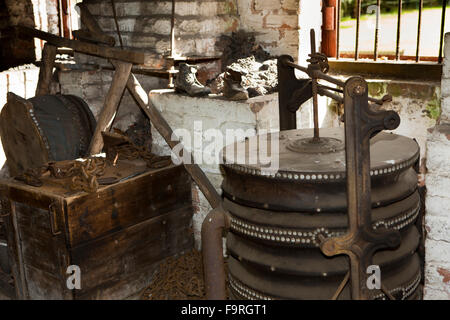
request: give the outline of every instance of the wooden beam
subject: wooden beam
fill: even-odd
[[[95,19],[91,14],[86,4],[84,3],[78,3],[75,7],[77,11],[79,11],[80,18],[82,23],[100,42],[114,47],[115,41],[114,37],[106,35],[100,27]]]
[[[44,40],[53,45],[59,47],[68,47],[79,52],[92,55],[136,64],[141,64],[158,68],[163,66],[164,60],[161,55],[148,53],[139,51],[125,50],[104,45],[95,44],[83,41],[66,39],[43,31],[25,26],[20,25],[15,27],[16,31],[23,37],[28,36],[35,37]]]
[[[84,30],[73,30],[72,33],[75,39],[79,39],[78,40],[90,42],[104,44],[112,46],[115,45],[104,41],[105,40],[101,38],[96,35],[93,35],[90,31]]]
[[[53,67],[54,69],[57,48],[49,43],[45,43],[42,54],[41,64],[39,72],[39,77],[35,96],[50,94],[50,85],[53,73]]]
[[[132,64],[119,61],[113,61],[116,68],[112,82],[104,103],[103,107],[98,119],[96,128],[90,144],[89,153],[91,155],[100,153],[103,147],[103,141],[101,133],[103,131],[109,130],[111,126],[118,108],[123,92],[131,73]]]

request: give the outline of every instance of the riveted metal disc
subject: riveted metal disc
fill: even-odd
[[[299,146],[312,138],[313,130],[306,130],[292,130],[252,137],[244,141],[226,147],[223,151],[224,164],[221,166],[226,176],[221,186],[225,196],[234,202],[253,207],[283,211],[327,212],[344,211],[346,207],[345,150],[337,148],[331,152],[329,145],[320,152],[310,152],[313,148],[303,152]],[[419,160],[419,145],[412,139],[399,135],[381,132],[371,140],[371,161],[372,207],[384,206],[408,197],[416,190],[417,176],[413,166]],[[344,132],[342,128],[321,129],[321,134],[331,141],[344,141]],[[293,145],[298,145],[296,151],[291,151]]]
[[[342,280],[344,276],[330,276],[324,275],[315,277],[311,276],[306,277],[294,276],[277,272],[277,270],[274,266],[269,272],[230,256],[228,263],[228,268],[229,288],[235,298],[240,299],[253,299],[264,300],[291,299],[306,300],[311,299],[326,300],[331,299]],[[399,299],[409,299],[415,295],[421,279],[420,262],[416,252],[399,264],[394,264],[389,267],[380,267],[381,271],[383,284],[389,292]],[[339,299],[350,299],[350,291],[348,283],[340,294]],[[382,299],[386,296],[379,290],[373,290],[371,299]]]

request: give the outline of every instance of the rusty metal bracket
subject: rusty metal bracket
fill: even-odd
[[[326,239],[321,244],[321,251],[328,256],[343,254],[348,255],[350,259],[350,275],[352,299],[369,299],[371,296],[366,284],[366,271],[372,260],[373,254],[379,249],[388,247],[393,248],[400,244],[400,235],[398,231],[376,231],[372,230],[371,203],[370,150],[370,139],[382,130],[392,130],[398,127],[400,119],[397,113],[393,111],[375,111],[368,104],[368,89],[366,81],[360,77],[352,77],[346,81],[344,89],[344,103],[346,154],[347,198],[349,224],[349,230],[345,235]]]
[[[283,56],[279,57],[277,62],[278,76],[279,111],[280,121],[280,130],[285,130],[296,129],[296,115],[295,113],[302,104],[307,101],[313,96],[312,91],[312,83],[311,79],[298,79],[295,75],[295,70],[286,63],[287,62],[293,63],[293,57],[284,54]]]
[[[57,210],[55,206],[56,202],[55,204],[54,202],[49,205],[48,210],[49,214],[51,231],[54,236],[58,235],[62,233],[59,229],[58,231],[58,226],[56,220],[56,212]]]

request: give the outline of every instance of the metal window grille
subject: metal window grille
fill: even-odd
[[[403,4],[403,0],[396,0],[397,4],[397,23],[395,51],[395,55],[385,55],[388,59],[395,60],[415,60],[416,62],[423,61],[436,61],[441,64],[443,57],[443,51],[444,31],[446,14],[447,2],[450,0],[442,0],[442,7],[439,48],[436,48],[437,57],[420,57],[420,43],[421,37],[423,5],[424,0],[419,0],[418,9],[417,31],[416,50],[415,56],[401,55],[400,50],[401,23]],[[355,4],[356,8],[356,24],[355,45],[355,49],[352,55],[340,53],[340,32],[342,1],[338,0],[336,13],[337,19],[336,27],[337,31],[336,40],[336,59],[343,58],[354,58],[356,61],[361,58],[369,58],[375,61],[378,59],[379,54],[378,50],[379,34],[379,25],[381,6],[385,1],[381,0],[376,0],[377,11],[376,9],[377,28],[375,28],[374,47],[373,55],[360,54],[360,45],[359,41],[360,35],[361,13],[361,0],[357,0]]]

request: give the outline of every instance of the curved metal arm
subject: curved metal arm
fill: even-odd
[[[380,248],[395,247],[400,244],[400,233],[396,231],[376,231],[372,230],[371,201],[370,154],[370,138],[383,129],[391,130],[397,128],[400,123],[400,119],[397,113],[393,111],[375,111],[368,105],[368,89],[366,81],[360,77],[352,77],[345,82],[344,92],[346,159],[347,187],[347,199],[349,223],[349,229],[347,233],[340,237],[329,238],[323,241],[320,246],[323,253],[328,256],[343,254],[348,255],[350,259],[351,293],[353,299],[368,299],[370,294],[366,284],[366,270],[371,263],[374,252]]]

